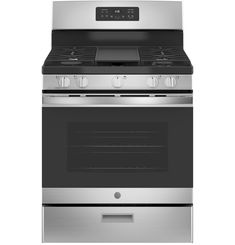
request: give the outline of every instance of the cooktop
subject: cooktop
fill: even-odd
[[[56,47],[53,47],[43,65],[43,74],[73,74],[80,73],[93,74],[108,73],[106,74],[115,73],[124,73],[128,74],[132,73],[136,74],[147,73],[151,73],[168,74],[172,73],[179,74],[192,74],[192,66],[190,61],[182,47],[170,46],[154,46],[132,47],[112,47],[76,46],[60,46]]]

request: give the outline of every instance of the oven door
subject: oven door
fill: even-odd
[[[72,203],[109,202],[122,201],[128,203],[136,202],[191,203],[192,196],[191,189],[193,185],[193,112],[191,96],[175,97],[105,97],[53,96],[45,95],[43,99],[42,120],[42,171],[43,199],[44,203]],[[156,201],[150,190],[155,191],[157,197]]]

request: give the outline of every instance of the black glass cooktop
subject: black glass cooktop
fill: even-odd
[[[49,54],[43,66],[43,74],[55,74],[84,73],[88,74],[97,73],[126,73],[124,74],[133,73],[154,73],[165,74],[169,73],[190,74],[192,73],[192,67],[191,63],[183,49],[181,47],[163,46],[128,47],[92,47],[65,46],[61,47],[54,47]]]

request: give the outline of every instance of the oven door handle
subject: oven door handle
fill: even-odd
[[[173,96],[157,97],[152,96],[142,97],[124,97],[120,96],[104,97],[98,97],[76,96],[61,96],[47,95],[43,95],[43,99],[42,101],[43,107],[192,107],[193,102],[192,95],[186,96]]]

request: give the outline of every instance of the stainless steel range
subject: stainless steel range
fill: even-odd
[[[193,68],[183,48],[182,11],[182,2],[129,1],[84,1],[80,2],[53,2],[53,13],[52,48],[42,67],[43,79],[42,110],[42,170],[43,242],[192,242],[192,222],[193,154],[193,109],[192,78]]]

